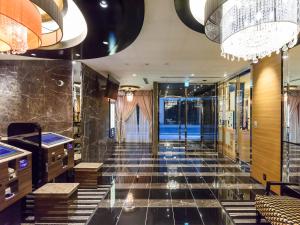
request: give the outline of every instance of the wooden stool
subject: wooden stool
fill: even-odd
[[[80,187],[93,188],[97,188],[98,184],[98,177],[99,171],[103,163],[80,163],[74,167],[75,175],[75,182],[80,183]]]
[[[68,213],[69,206],[77,195],[77,190],[80,183],[49,183],[34,191],[33,193],[35,197],[35,206],[34,210],[36,222],[50,222],[52,216],[54,218],[58,216],[67,220],[69,216]]]

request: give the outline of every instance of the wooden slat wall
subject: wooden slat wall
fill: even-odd
[[[267,181],[280,181],[281,175],[281,79],[282,75],[281,68],[281,55],[272,55],[272,57],[267,57],[253,66],[253,105],[252,123],[253,127],[252,140],[252,169],[251,176],[255,179],[264,184],[267,182],[263,180],[263,174],[267,175]],[[257,127],[253,124],[257,121]],[[279,189],[273,189],[278,193]]]

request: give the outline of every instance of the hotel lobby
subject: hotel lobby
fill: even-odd
[[[0,0],[0,225],[216,225],[300,225],[300,91],[300,0]]]

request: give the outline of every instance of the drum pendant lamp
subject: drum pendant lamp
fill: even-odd
[[[41,38],[41,34],[42,30],[41,26],[42,22],[40,13],[36,7],[31,1],[27,0],[0,0],[0,52],[16,54],[21,54],[25,52],[30,49],[35,49],[40,47],[42,43]]]

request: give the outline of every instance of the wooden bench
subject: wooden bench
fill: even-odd
[[[97,188],[98,184],[99,171],[103,163],[93,163],[83,162],[81,163],[80,163],[74,167],[75,175],[75,182],[80,183],[80,187],[91,188]]]
[[[35,191],[33,193],[35,197],[35,205],[34,209],[35,217],[36,222],[42,222],[52,217],[57,213],[59,213],[59,217],[68,219],[69,215],[68,216],[69,207],[72,202],[76,197],[79,183],[48,183],[41,187]]]
[[[300,199],[294,198],[287,196],[275,196],[277,195],[270,196],[271,185],[299,185],[295,184],[276,182],[267,182],[266,195],[256,195],[255,202],[256,211],[257,215],[257,222],[259,225],[263,216],[266,220],[266,221],[274,225],[285,225],[289,224],[298,225],[300,224]]]

